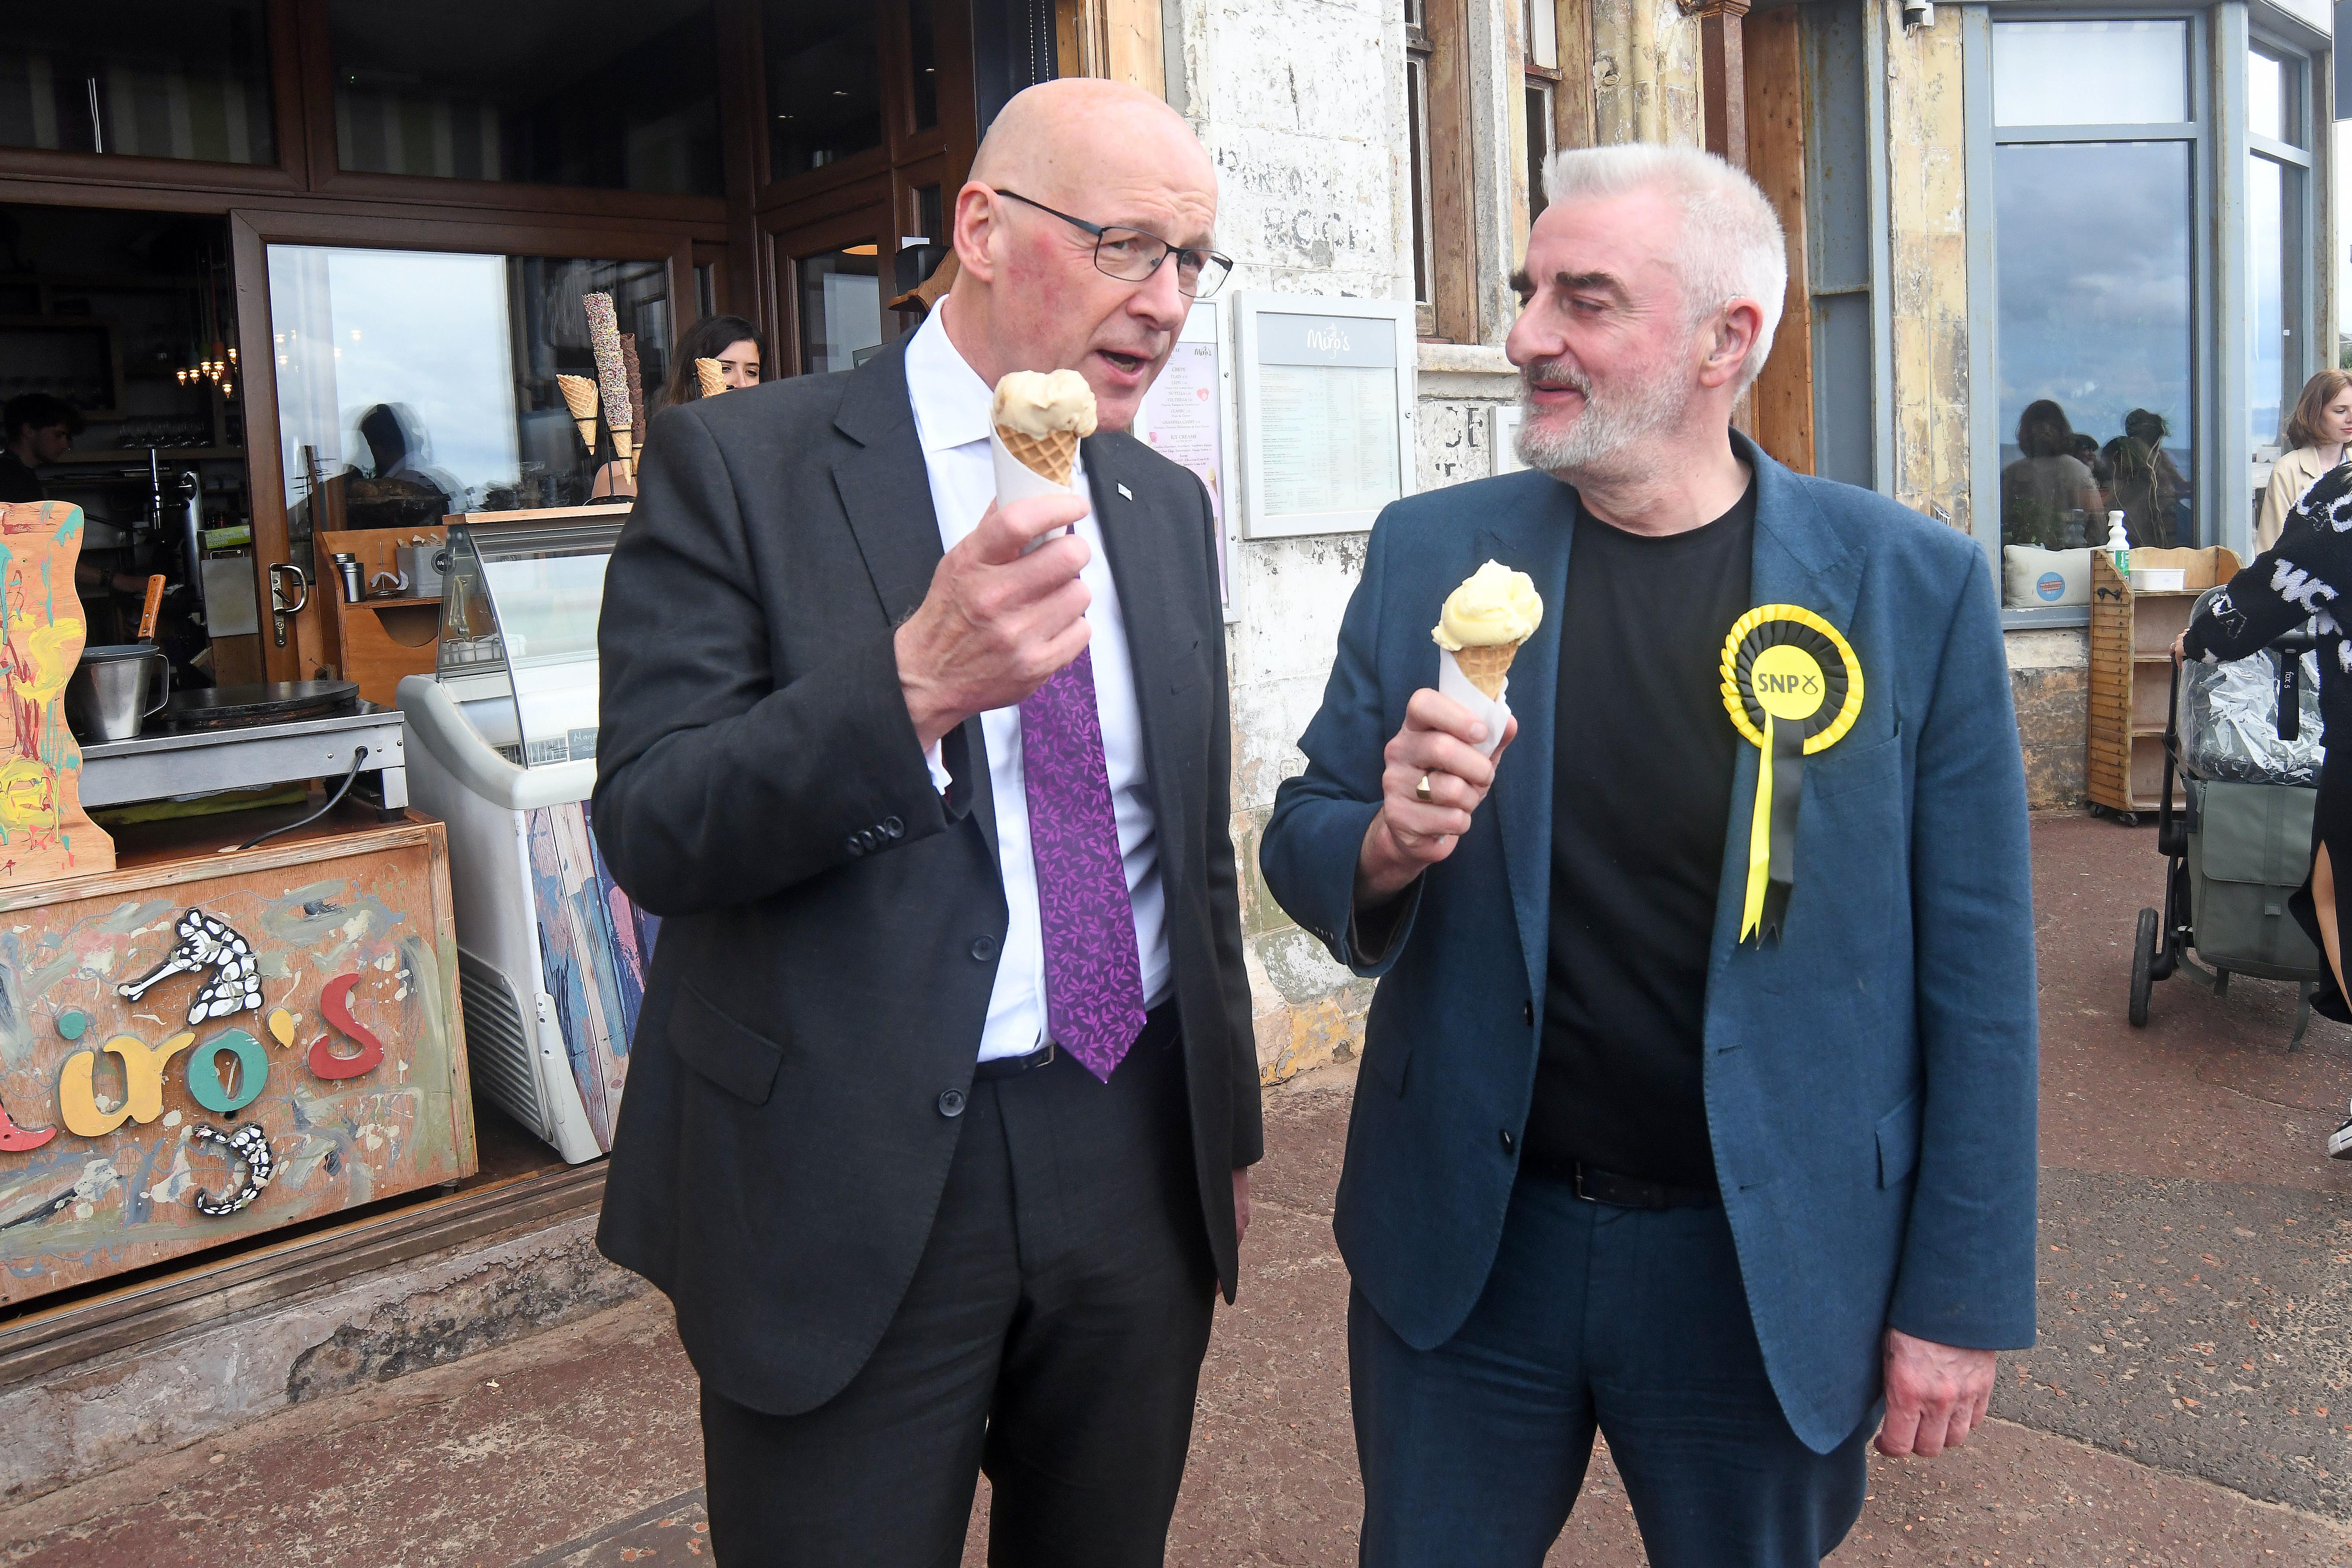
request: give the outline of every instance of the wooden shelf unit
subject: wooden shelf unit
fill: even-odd
[[[2093,805],[2128,815],[2158,810],[2162,785],[2163,743],[2171,684],[2170,646],[2188,622],[2199,595],[2239,571],[2239,558],[2224,547],[2137,551],[2132,554],[2135,567],[2183,568],[2186,584],[2179,591],[2136,592],[2116,570],[2106,551],[2092,555],[2092,618],[2089,640],[2088,794]],[[2184,798],[2176,782],[2175,803]]]

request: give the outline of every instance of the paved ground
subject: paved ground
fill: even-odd
[[[2132,1031],[2122,1017],[2133,912],[2159,887],[2151,832],[2069,817],[2036,826],[2044,1032],[2042,1344],[2005,1362],[1992,1424],[1963,1451],[1936,1462],[1877,1463],[1863,1522],[1831,1563],[2352,1566],[2352,1363],[2346,1355],[2352,1256],[2352,1170],[2317,1153],[2352,1085],[2352,1032],[2317,1022],[2304,1054],[2285,1056],[2292,995],[2245,982],[2218,1001],[2184,977],[2158,988],[2149,1028]],[[299,1567],[482,1564],[484,1568],[578,1568],[707,1562],[691,1377],[661,1303],[643,1300],[576,1325],[334,1400],[293,1408],[232,1436],[0,1513],[0,1562],[76,1568],[232,1559]],[[1351,1082],[1333,1069],[1274,1092],[1243,1301],[1220,1318],[1170,1561],[1189,1568],[1337,1568],[1352,1561],[1358,1502],[1340,1320],[1347,1288],[1328,1226]],[[1619,1568],[1643,1562],[1622,1491],[1603,1461],[1550,1562]]]

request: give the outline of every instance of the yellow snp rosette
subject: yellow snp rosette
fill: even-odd
[[[1722,696],[1735,727],[1759,751],[1739,941],[1778,939],[1792,889],[1794,850],[1803,759],[1833,744],[1850,731],[1864,701],[1864,675],[1852,646],[1828,621],[1801,606],[1782,604],[1758,606],[1737,621],[1726,639],[1721,659]]]

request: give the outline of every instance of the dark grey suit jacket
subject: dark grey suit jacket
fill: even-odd
[[[668,1293],[696,1368],[722,1397],[774,1414],[821,1405],[861,1368],[898,1307],[929,1235],[954,1149],[996,966],[1007,923],[982,725],[970,720],[943,746],[955,784],[944,802],[932,784],[898,682],[892,629],[921,602],[943,552],[898,345],[852,373],[783,380],[666,411],[655,425],[636,505],[608,571],[601,624],[602,730],[593,826],[617,882],[662,924],[634,1046],[599,1232],[600,1249]],[[1229,1171],[1260,1158],[1260,1100],[1229,823],[1230,727],[1213,531],[1205,492],[1193,476],[1122,433],[1087,439],[1083,461],[1126,618],[1151,785],[1199,1185],[1211,1252],[1230,1300],[1237,1265]]]

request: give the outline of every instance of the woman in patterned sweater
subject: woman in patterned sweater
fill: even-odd
[[[2352,463],[2340,463],[2316,479],[2290,514],[2276,542],[2208,600],[2174,644],[2174,656],[2219,662],[2246,658],[2309,618],[2315,618],[2325,754],[2315,814],[2312,873],[2290,901],[2290,910],[2326,955],[2327,970],[2312,1001],[2315,1011],[2338,1021],[2352,1022],[2345,987],[2341,937],[2348,882],[2338,882],[2332,868],[2352,855],[2352,650],[2335,610],[2343,586],[2352,586]],[[2327,1142],[2331,1157],[2352,1160],[2352,1117]]]

